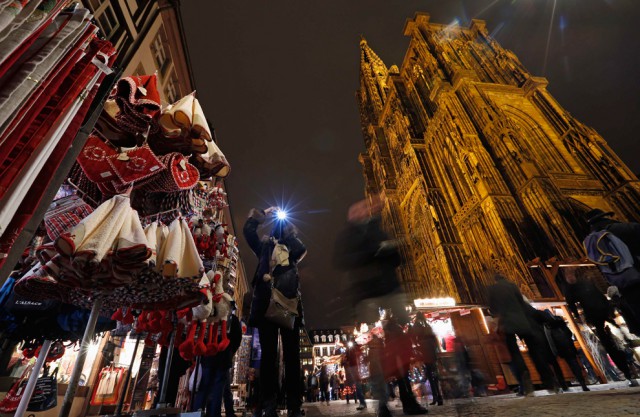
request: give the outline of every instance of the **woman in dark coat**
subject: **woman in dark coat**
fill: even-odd
[[[258,258],[258,266],[252,282],[253,295],[248,325],[258,328],[262,354],[260,366],[261,396],[261,405],[265,417],[277,417],[277,394],[279,385],[278,376],[278,360],[277,349],[279,336],[282,341],[282,345],[286,378],[285,387],[288,417],[301,417],[300,367],[299,329],[303,324],[302,305],[300,297],[297,265],[306,253],[306,248],[297,236],[294,226],[285,220],[277,220],[268,240],[261,240],[258,236],[257,230],[269,214],[274,213],[275,207],[264,210],[252,209],[243,229],[245,239]],[[298,297],[298,315],[293,329],[281,327],[265,318],[271,295],[271,281],[265,279],[265,275],[270,275],[275,282],[287,281],[287,288],[281,290],[287,298]],[[278,265],[272,270],[270,263],[276,242],[287,247],[289,254],[289,266]]]
[[[626,359],[625,353],[618,348],[615,343],[610,334],[605,331],[605,322],[607,321],[615,325],[612,308],[605,296],[600,292],[593,282],[578,269],[572,268],[563,268],[566,282],[565,291],[565,296],[568,308],[577,320],[582,321],[578,311],[577,304],[579,303],[582,309],[586,323],[594,327],[595,333],[606,351],[620,371],[622,371],[631,386],[635,387],[639,385],[632,375]]]
[[[418,313],[416,317],[416,321],[410,329],[410,333],[412,337],[414,345],[416,345],[419,353],[419,357],[423,362],[425,371],[430,385],[433,397],[433,402],[429,405],[443,405],[443,398],[440,391],[438,374],[437,369],[437,363],[439,348],[439,343],[437,338],[431,327],[426,321],[422,313]]]
[[[545,313],[547,319],[544,325],[546,334],[551,350],[553,354],[562,358],[566,361],[574,375],[580,384],[583,391],[591,391],[588,387],[583,373],[583,369],[578,362],[578,352],[574,344],[573,335],[567,326],[563,318],[552,314],[548,309]]]
[[[328,406],[330,402],[329,391],[329,378],[327,370],[326,365],[322,364],[319,375],[320,397],[320,402],[326,402]]]

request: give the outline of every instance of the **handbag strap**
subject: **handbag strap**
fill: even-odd
[[[58,371],[60,367],[58,365],[53,372],[52,372],[50,376],[54,382],[57,382]]]

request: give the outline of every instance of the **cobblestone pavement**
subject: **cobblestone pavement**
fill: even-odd
[[[472,417],[569,417],[573,416],[586,417],[603,417],[636,416],[640,415],[640,388],[628,388],[625,383],[610,384],[590,386],[592,392],[582,392],[579,387],[573,387],[566,393],[554,395],[550,395],[545,391],[537,391],[535,397],[525,398],[520,398],[513,395],[505,395],[471,399],[466,399],[446,401],[444,406],[428,406],[429,411],[428,415],[447,417],[467,416]],[[376,401],[367,400],[368,408],[363,411],[357,411],[352,401],[348,406],[344,400],[332,401],[329,406],[317,403],[305,404],[306,417],[335,416],[357,416],[368,417],[375,416]],[[391,402],[390,407],[395,417],[404,415],[398,402]]]

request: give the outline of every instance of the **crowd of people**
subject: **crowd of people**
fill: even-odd
[[[366,396],[377,400],[377,416],[392,416],[388,402],[397,395],[405,415],[426,415],[427,409],[417,401],[413,385],[417,368],[424,387],[428,381],[432,405],[443,405],[445,396],[453,395],[450,387],[444,388],[439,377],[441,342],[422,313],[410,317],[406,308],[409,303],[396,275],[396,269],[401,263],[400,242],[389,237],[382,229],[380,213],[383,203],[378,197],[353,204],[349,211],[347,226],[338,236],[333,261],[337,268],[348,272],[349,293],[354,300],[343,300],[348,305],[353,305],[354,321],[358,323],[374,323],[381,319],[382,327],[363,347],[351,340],[344,347],[338,370],[330,372],[326,364],[305,375],[301,375],[299,331],[304,321],[297,266],[307,251],[290,222],[276,220],[268,237],[260,239],[257,230],[276,209],[252,210],[244,228],[245,238],[258,259],[258,266],[252,282],[252,298],[249,325],[258,329],[262,354],[259,369],[251,380],[255,381],[250,396],[254,416],[276,417],[279,406],[285,405],[290,417],[305,415],[301,407],[304,401],[328,404],[335,400],[353,401],[359,411],[367,408]],[[508,365],[518,382],[517,395],[530,396],[535,388],[521,350],[524,344],[540,378],[542,387],[555,394],[569,389],[557,358],[563,358],[584,392],[596,375],[583,353],[576,348],[575,337],[563,318],[549,310],[541,311],[533,307],[517,286],[503,275],[495,272],[495,283],[487,287],[489,311],[493,319],[490,334],[501,362]],[[608,299],[579,267],[563,269],[561,287],[573,317],[584,329],[591,328],[603,350],[632,386],[637,386],[634,359],[611,332],[619,326],[613,317],[616,310],[622,315],[631,333],[639,334],[637,291],[640,286],[633,282],[608,289]],[[487,395],[487,377],[474,367],[462,336],[452,341],[456,358],[454,370],[460,374],[459,395]],[[623,226],[609,218],[611,214],[595,209],[588,219],[594,233],[604,230],[620,235],[635,256],[640,256],[640,234],[626,233],[640,225]],[[278,345],[283,351],[284,374],[279,368]],[[492,389],[505,391],[509,388],[503,382],[493,385]],[[367,372],[366,384],[360,373],[365,367]],[[605,358],[603,367],[611,366]]]

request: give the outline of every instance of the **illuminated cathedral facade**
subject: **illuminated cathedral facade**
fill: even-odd
[[[361,42],[360,85],[357,96],[366,151],[359,156],[363,169],[366,195],[381,193],[386,197],[383,219],[385,227],[395,235],[406,240],[406,262],[401,271],[403,285],[412,298],[453,296],[459,303],[476,304],[483,302],[484,287],[493,282],[493,274],[499,271],[518,284],[526,295],[535,299],[545,297],[534,271],[526,265],[535,258],[575,259],[585,257],[581,242],[588,229],[583,217],[586,211],[594,207],[614,212],[619,220],[639,220],[640,182],[597,132],[574,118],[547,91],[547,80],[530,74],[512,52],[502,47],[488,35],[484,22],[475,19],[468,28],[430,23],[428,14],[419,13],[407,22],[403,33],[412,39],[402,65],[387,67],[363,38]]]

